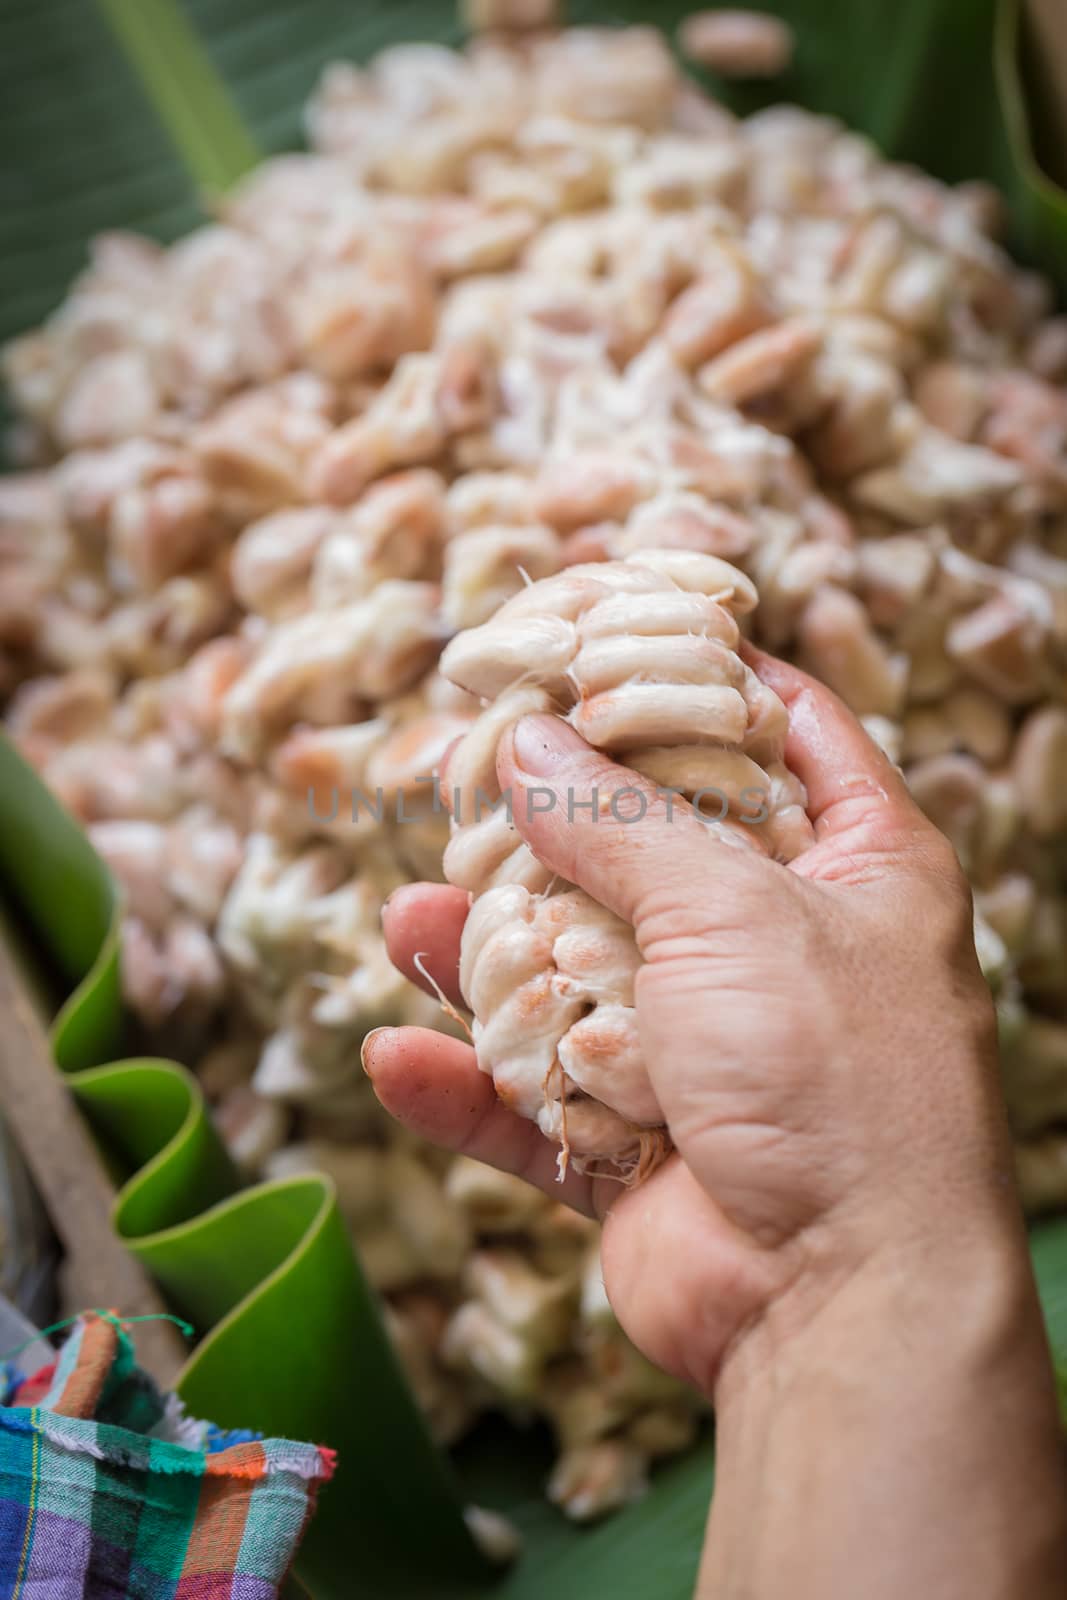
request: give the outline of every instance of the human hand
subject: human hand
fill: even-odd
[[[997,1089],[993,1008],[974,953],[970,893],[951,848],[911,801],[900,776],[834,695],[790,667],[752,652],[750,659],[790,709],[788,761],[807,787],[817,843],[788,867],[718,841],[682,802],[668,810],[650,784],[591,749],[558,718],[526,719],[500,749],[498,777],[513,792],[515,825],[542,861],[633,924],[644,963],[634,993],[644,1056],[677,1150],[648,1181],[634,1190],[572,1174],[556,1184],[554,1146],[499,1103],[467,1046],[423,1029],[380,1029],[366,1045],[366,1066],[385,1107],[423,1135],[517,1173],[605,1220],[602,1251],[606,1288],[620,1322],[648,1357],[709,1393],[739,1331],[772,1324],[786,1333],[884,1251],[929,1256],[941,1237],[953,1255],[1017,1229],[1009,1148]],[[458,1005],[458,947],[468,896],[450,887],[418,885],[396,892],[385,911],[385,933],[394,961],[420,983],[415,957]],[[635,786],[648,794],[647,818],[638,827],[562,803]],[[521,803],[530,786],[555,789],[560,802],[548,812]]]
[[[1045,1600],[1060,1594],[1067,1549],[1067,1497],[1049,1360],[1011,1170],[1010,1148],[997,1081],[994,1011],[974,951],[970,893],[951,848],[909,798],[903,780],[834,695],[790,667],[751,651],[748,659],[789,708],[788,763],[806,785],[816,843],[787,867],[719,840],[682,804],[667,808],[646,783],[588,747],[559,719],[525,718],[499,750],[498,773],[520,832],[543,862],[633,924],[642,959],[634,995],[643,1054],[676,1151],[639,1187],[570,1173],[557,1185],[555,1147],[501,1102],[466,1044],[422,1029],[381,1029],[367,1039],[363,1059],[382,1103],[418,1134],[519,1175],[603,1220],[602,1261],[607,1294],[623,1328],[650,1359],[714,1397],[717,1417],[716,1489],[698,1592],[718,1600],[771,1600],[787,1571],[794,1600],[895,1600],[906,1591],[943,1600]],[[392,959],[419,983],[427,971],[457,1005],[459,944],[468,896],[452,888],[416,884],[391,897],[384,922]],[[636,787],[647,790],[646,818],[637,827],[564,803]],[[552,811],[521,803],[531,785],[558,794]]]

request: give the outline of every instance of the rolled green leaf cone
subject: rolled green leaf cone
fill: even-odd
[[[462,1584],[484,1577],[490,1567],[474,1544],[463,1517],[464,1496],[449,1464],[434,1445],[383,1328],[378,1305],[359,1268],[329,1179],[311,1175],[245,1189],[212,1124],[201,1088],[186,1068],[163,1060],[106,1060],[124,1032],[117,973],[114,889],[87,839],[6,740],[0,735],[0,884],[26,929],[74,985],[52,1027],[54,1051],[118,1186],[112,1225],[158,1284],[170,1306],[193,1324],[199,1338],[175,1385],[192,1413],[209,1415],[221,1425],[323,1444],[338,1452],[338,1469],[301,1547],[297,1568],[317,1600],[345,1600],[354,1564],[380,1594],[417,1594],[441,1572]],[[413,1516],[421,1529],[417,1543],[407,1537]]]

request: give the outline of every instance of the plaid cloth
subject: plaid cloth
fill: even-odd
[[[0,1369],[0,1600],[274,1600],[314,1507],[318,1486],[333,1474],[333,1453],[312,1445],[225,1431],[185,1416],[177,1397],[163,1394],[136,1364],[132,1346],[117,1317],[93,1313],[79,1319],[57,1359],[27,1380],[9,1367]]]

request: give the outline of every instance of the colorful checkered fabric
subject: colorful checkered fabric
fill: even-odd
[[[57,1360],[27,1380],[0,1374],[0,1600],[273,1600],[313,1510],[318,1486],[333,1474],[333,1453],[313,1445],[226,1432],[186,1416],[174,1396],[164,1396],[135,1363],[132,1346],[117,1319],[90,1313],[78,1321]]]

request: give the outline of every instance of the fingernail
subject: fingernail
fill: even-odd
[[[367,1054],[370,1043],[377,1035],[390,1030],[387,1025],[381,1025],[370,1030],[364,1037],[360,1045],[360,1060],[362,1068],[366,1075],[373,1080],[373,1075],[368,1064]]]
[[[585,742],[561,718],[545,714],[530,714],[519,720],[513,731],[513,752],[517,767],[530,776],[547,776],[557,769],[567,756],[586,749]]]

